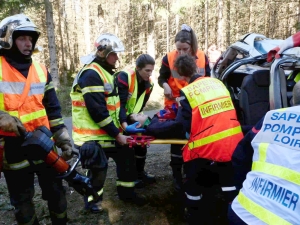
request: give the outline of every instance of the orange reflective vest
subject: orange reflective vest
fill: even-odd
[[[174,98],[175,98],[180,96],[179,90],[188,85],[188,83],[178,74],[176,69],[174,66],[175,61],[178,56],[178,52],[175,50],[167,54],[169,64],[170,72],[171,70],[171,75],[169,79],[168,80],[168,85],[170,86]],[[203,51],[198,50],[196,56],[197,56],[196,63],[198,68],[197,73],[204,76],[205,74],[205,55]],[[165,106],[172,106],[173,103],[176,103],[176,101],[165,98]]]
[[[229,93],[226,87],[218,79],[205,77],[201,77],[182,89],[192,109],[192,117],[190,138],[187,143],[183,148],[183,158],[185,162],[198,158],[203,158],[219,162],[226,162],[231,161],[231,157],[234,150],[238,143],[243,137],[240,125],[237,119],[236,113]]]
[[[46,81],[47,83],[47,72],[46,67],[34,61],[33,61],[31,66],[30,66],[27,78],[26,78],[17,70],[8,63],[7,62],[4,57],[0,57],[0,110],[5,111],[11,115],[19,118],[25,127],[28,131],[32,131],[39,126],[46,126],[49,130],[49,122],[46,113],[45,109],[42,102],[44,96]]]
[[[28,131],[32,131],[39,126],[46,126],[49,130],[49,121],[44,107],[42,102],[46,88],[47,76],[47,72],[46,67],[34,61],[30,67],[27,78],[26,78],[6,61],[4,57],[0,57],[0,110],[4,111],[10,114],[10,115],[18,117]],[[23,154],[20,154],[20,149],[10,149],[9,153],[4,151],[4,169],[9,170],[18,170],[30,165]],[[33,161],[34,165],[43,162],[42,160]],[[3,140],[0,140],[0,146],[5,146]]]

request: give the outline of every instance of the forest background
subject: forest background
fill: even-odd
[[[133,66],[138,55],[145,53],[152,55],[156,60],[156,68],[153,78],[157,78],[162,57],[169,51],[174,49],[174,38],[183,23],[190,25],[194,30],[198,37],[199,48],[207,53],[208,48],[215,43],[218,50],[223,51],[243,35],[250,32],[259,33],[271,38],[284,39],[298,31],[300,27],[300,1],[284,0],[108,0],[4,0],[0,0],[0,20],[7,16],[19,13],[23,13],[29,16],[42,31],[40,38],[37,45],[42,47],[43,51],[33,57],[48,67],[59,95],[65,96],[69,90],[74,76],[81,69],[79,58],[95,50],[93,44],[96,39],[101,33],[108,32],[115,34],[122,40],[125,46],[125,53],[121,55],[119,69],[129,66]],[[69,106],[70,98],[61,97],[63,105]],[[69,111],[64,109],[63,113],[68,115]]]
[[[41,30],[41,35],[37,43],[44,50],[33,56],[35,60],[45,64],[49,69],[62,106],[62,112],[65,118],[70,116],[71,102],[69,95],[73,79],[83,65],[80,62],[79,58],[94,51],[94,42],[101,33],[108,32],[115,34],[122,40],[125,46],[125,52],[120,55],[120,61],[119,70],[128,67],[133,67],[136,59],[141,53],[147,53],[153,56],[156,61],[155,71],[152,76],[155,86],[150,99],[148,109],[160,108],[162,101],[162,89],[158,86],[156,81],[162,58],[165,54],[175,48],[174,38],[183,23],[190,25],[194,30],[198,37],[199,48],[209,55],[208,48],[215,43],[219,51],[223,51],[243,35],[250,32],[258,33],[274,39],[284,39],[297,32],[300,27],[300,1],[282,0],[50,0],[0,0],[0,20],[8,16],[20,13],[28,15]],[[148,201],[147,205],[139,207],[121,202],[116,195],[116,167],[113,161],[109,160],[108,173],[104,188],[104,199],[102,205],[105,211],[100,214],[91,214],[84,212],[82,197],[71,188],[66,185],[66,189],[68,204],[68,216],[70,225],[125,225],[185,225],[182,200],[174,191],[172,187],[172,173],[169,165],[170,157],[169,148],[159,149],[155,145],[156,151],[149,149],[147,155],[146,170],[156,176],[157,183],[136,191],[145,196]],[[9,196],[3,175],[0,181],[0,224],[16,224],[13,213],[13,208],[9,202]],[[40,224],[45,225],[51,224],[46,202],[41,200],[41,193],[36,180],[36,192],[33,200],[36,207],[36,211]],[[77,170],[84,174],[84,170],[78,165]]]

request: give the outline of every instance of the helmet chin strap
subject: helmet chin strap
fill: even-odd
[[[10,48],[12,49],[5,50],[7,49],[2,49],[4,50],[3,53],[4,51],[4,56],[6,56],[15,61],[19,63],[27,63],[31,61],[32,51],[31,52],[29,55],[26,55],[22,54],[18,48],[14,43],[12,47]]]

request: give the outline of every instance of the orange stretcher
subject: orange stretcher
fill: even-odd
[[[150,145],[151,144],[186,144],[188,140],[184,139],[156,139],[152,136],[142,135],[129,135],[133,138],[131,139],[127,139],[127,141],[129,145],[129,147],[133,147],[137,145],[141,145],[143,148],[144,146],[149,147]]]

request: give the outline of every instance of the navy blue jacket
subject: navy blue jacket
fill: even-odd
[[[253,153],[254,151],[252,147],[251,142],[254,138],[261,128],[263,123],[264,117],[251,129],[251,130],[247,132],[243,139],[239,142],[232,156],[232,162],[234,170],[234,180],[237,190],[239,190],[242,188],[242,184],[246,178],[247,173],[251,170]]]
[[[158,139],[185,139],[185,133],[183,127],[183,125],[181,119],[181,108],[179,108],[178,111],[176,119],[170,120],[172,119],[164,120],[159,119],[157,115],[154,115],[152,119],[151,118],[151,122],[148,126],[144,127],[146,130],[145,134],[148,135],[153,136]]]
[[[88,111],[92,119],[97,123],[105,119],[110,116],[106,106],[107,106],[105,99],[106,97],[104,92],[87,92],[83,97]],[[91,86],[103,86],[104,84],[102,80],[99,76],[97,72],[91,69],[88,69],[83,72],[78,81],[78,85],[79,85],[81,89]],[[118,128],[114,125],[113,121],[108,124],[102,128],[106,133],[112,137],[116,137],[120,133]],[[97,58],[93,61],[97,63],[109,73],[113,75],[114,73],[111,67],[104,62],[100,61]],[[115,87],[115,92],[112,94],[117,94]]]

